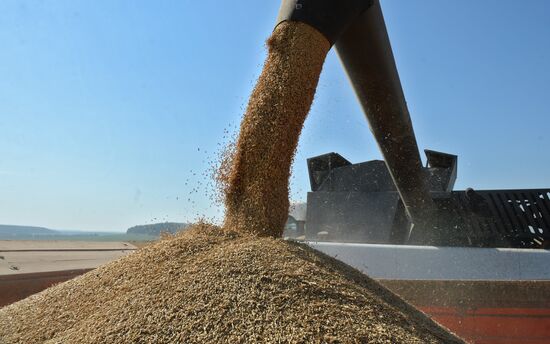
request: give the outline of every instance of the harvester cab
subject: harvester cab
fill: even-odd
[[[453,190],[457,174],[457,156],[425,149],[427,164],[423,166],[412,124],[397,70],[379,1],[350,0],[343,3],[331,0],[284,0],[279,13],[278,23],[288,20],[307,23],[323,33],[329,42],[334,45],[365,114],[385,161],[371,161],[353,164],[337,153],[331,153],[307,159],[311,188],[308,194],[305,240],[317,240],[321,232],[323,240],[353,242],[447,246],[543,248],[550,246],[550,189],[524,190]]]

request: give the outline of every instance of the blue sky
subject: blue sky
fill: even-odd
[[[280,1],[190,1],[70,0],[48,1],[5,0],[0,2],[0,185],[0,223],[48,226],[52,228],[95,230],[124,230],[131,225],[163,221],[188,221],[199,215],[219,216],[219,207],[212,205],[204,176],[224,139],[226,129],[234,132],[265,57],[264,40],[271,34]],[[543,0],[514,1],[382,0],[383,10],[420,147],[459,154],[458,188],[533,188],[550,186],[550,108],[547,103],[550,97],[550,2]],[[338,60],[332,51],[322,74],[316,99],[302,135],[292,178],[293,200],[304,199],[309,188],[305,158],[335,150],[355,163],[381,157]]]

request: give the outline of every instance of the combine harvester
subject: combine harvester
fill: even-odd
[[[305,22],[322,32],[335,47],[363,109],[383,156],[384,160],[352,164],[339,154],[330,153],[307,160],[312,191],[308,194],[306,226],[302,237],[312,246],[351,265],[375,278],[463,338],[475,343],[550,343],[550,251],[546,250],[550,245],[550,189],[524,190],[453,190],[457,174],[457,156],[426,149],[427,165],[423,166],[385,25],[379,1],[284,0],[280,10],[278,22],[289,20]]]

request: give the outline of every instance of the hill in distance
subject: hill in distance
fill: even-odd
[[[153,236],[158,236],[162,233],[168,233],[173,234],[185,230],[190,225],[187,223],[183,223],[165,222],[163,223],[152,224],[144,225],[140,225],[132,227],[127,230],[127,234],[143,234]]]
[[[54,230],[42,227],[29,226],[9,225],[0,225],[0,235],[11,236],[16,236],[39,235],[56,235],[60,233]]]

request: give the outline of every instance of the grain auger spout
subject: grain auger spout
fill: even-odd
[[[426,224],[433,212],[434,206],[427,184],[412,124],[394,59],[379,1],[352,1],[312,0],[306,1],[284,0],[279,13],[278,23],[288,20],[304,22],[319,30],[335,47],[346,71],[381,151],[392,179],[398,192],[408,218],[417,228],[426,228]]]
[[[338,154],[331,153],[307,159],[312,192],[308,194],[305,239],[346,242],[491,247],[549,247],[550,239],[550,189],[516,190],[477,190],[453,191],[457,175],[457,156],[425,149],[427,164],[423,166],[384,20],[379,0],[370,1],[352,0],[345,1],[327,0],[283,0],[276,25],[289,21],[306,23],[321,33],[336,50],[364,112],[385,161],[371,161],[353,164]]]

